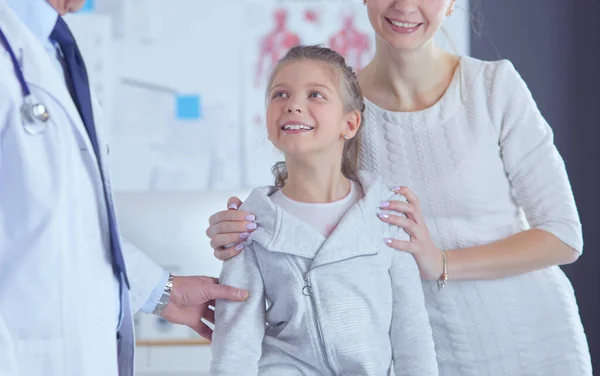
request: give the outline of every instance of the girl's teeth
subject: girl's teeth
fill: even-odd
[[[284,130],[311,130],[314,128],[304,125],[299,125],[289,124],[291,125],[286,125],[284,126]]]

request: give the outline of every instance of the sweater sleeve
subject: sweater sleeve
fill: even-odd
[[[264,287],[256,255],[251,245],[247,245],[244,251],[235,257],[224,262],[219,281],[222,284],[230,285],[234,287],[248,289],[249,295],[245,302],[234,302],[217,299],[215,307],[215,328],[213,334],[211,348],[212,356],[210,376],[219,376],[258,375],[258,365],[262,352],[262,343],[265,331],[265,304]]]
[[[491,94],[489,102],[491,117],[498,134],[502,160],[516,200],[522,208],[531,227],[547,231],[578,252],[582,252],[583,242],[581,225],[574,197],[563,160],[554,143],[553,131],[541,114],[526,84],[510,61],[502,60],[496,67],[491,85]]]
[[[425,305],[425,300],[418,266],[413,256],[407,252],[393,251],[393,257],[390,272],[392,286],[393,304],[392,320],[390,332],[395,376],[438,376],[438,369],[432,331]],[[397,229],[395,239],[410,240],[409,235],[402,229]]]

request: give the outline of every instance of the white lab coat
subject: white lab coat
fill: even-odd
[[[160,282],[163,270],[132,245],[122,242],[131,288],[120,292],[130,298],[123,307],[124,317],[120,333],[122,348],[117,362],[116,330],[119,308],[119,284],[112,271],[109,252],[108,225],[100,168],[107,180],[109,176],[106,166],[107,148],[102,136],[102,116],[98,106],[94,105],[94,118],[103,155],[98,162],[79,114],[70,96],[64,80],[40,43],[4,2],[0,0],[0,25],[22,65],[24,76],[35,98],[49,109],[50,118],[43,132],[35,134],[26,131],[20,110],[24,98],[8,54],[0,46],[0,376],[105,376],[133,374],[133,343],[132,314],[142,306]]]

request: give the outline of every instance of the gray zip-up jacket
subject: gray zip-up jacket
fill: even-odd
[[[419,271],[413,255],[386,247],[384,237],[409,238],[405,232],[376,218],[381,200],[401,199],[370,173],[360,172],[359,179],[366,196],[349,209],[333,233],[327,238],[305,223],[275,205],[269,197],[277,188],[266,187],[253,190],[241,209],[255,214],[259,226],[247,240],[245,250],[224,263],[219,283],[249,289],[249,298],[244,302],[217,301],[212,347],[211,375],[259,376],[321,376],[325,375],[362,376],[388,376],[393,366],[396,375],[425,376],[438,375],[434,344],[425,305]]]

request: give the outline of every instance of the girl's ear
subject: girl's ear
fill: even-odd
[[[347,139],[354,138],[357,133],[361,125],[362,121],[362,115],[360,111],[352,111],[347,115],[346,124],[344,131],[341,138]]]

